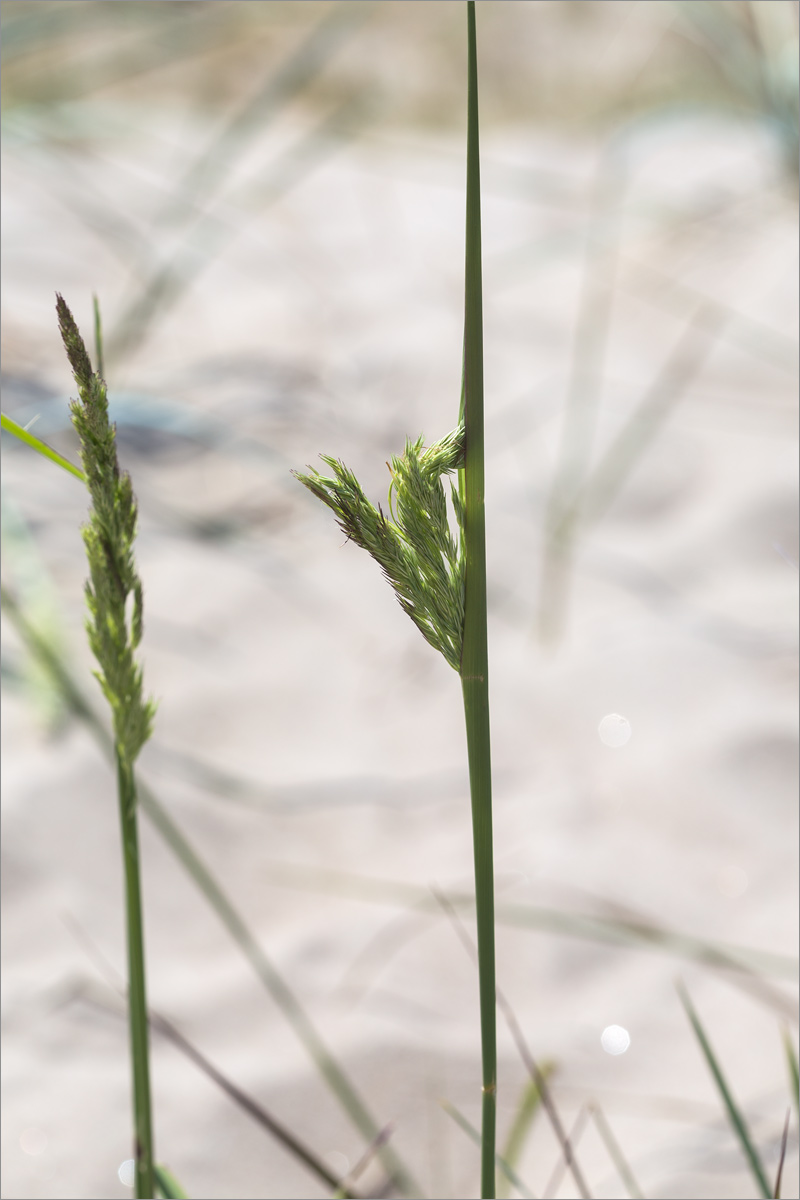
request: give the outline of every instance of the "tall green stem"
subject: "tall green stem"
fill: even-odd
[[[153,1149],[150,1094],[147,1010],[136,803],[136,787],[132,768],[125,761],[117,746],[116,752],[118,787],[125,876],[129,991],[129,1023],[132,1067],[135,1140],[135,1189],[137,1198],[152,1198],[154,1194]]]
[[[482,1116],[481,1197],[490,1198],[495,1196],[495,1141],[497,1077],[493,851],[488,672],[484,486],[483,356],[479,137],[476,30],[474,0],[468,2],[468,104],[464,368],[463,400],[465,427],[465,459],[462,482],[465,505],[464,537],[466,562],[464,627],[461,672],[468,752],[473,830],[482,1046]]]

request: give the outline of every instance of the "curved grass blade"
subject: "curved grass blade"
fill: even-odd
[[[153,1169],[158,1193],[166,1200],[188,1200],[187,1195],[170,1171],[162,1165],[154,1164]]]
[[[1,428],[31,447],[44,457],[55,463],[84,483],[85,477],[84,472],[55,450],[4,413],[0,417]]]
[[[764,1167],[742,1115],[733,1097],[717,1058],[683,984],[678,980],[677,987],[679,996],[695,1033],[707,1063],[716,1083],[728,1115],[729,1121],[738,1139],[758,1186],[761,1196],[766,1200],[772,1200],[773,1190],[767,1178]]]

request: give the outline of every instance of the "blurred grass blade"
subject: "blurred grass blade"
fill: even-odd
[[[1,413],[0,418],[2,429],[9,433],[31,447],[44,457],[57,464],[83,482],[85,482],[85,477],[83,471],[4,413]]]
[[[95,343],[95,369],[97,373],[101,378],[105,379],[102,325],[101,315],[98,297],[94,293],[93,300],[94,333]]]
[[[170,1171],[162,1165],[154,1164],[154,1173],[158,1191],[165,1200],[187,1200],[187,1194],[182,1188]]]
[[[515,1170],[535,1118],[541,1107],[541,1093],[538,1083],[535,1079],[528,1079],[524,1088],[502,1152],[502,1159],[510,1169]],[[510,1195],[508,1174],[504,1171],[497,1187],[498,1200],[503,1200]],[[547,1080],[553,1072],[554,1064],[550,1062],[543,1062],[540,1067],[541,1074]]]
[[[483,1144],[481,1134],[456,1107],[446,1100],[441,1100],[440,1103],[443,1109],[472,1141],[480,1148]],[[521,1196],[531,1200],[535,1200],[534,1194],[521,1179],[512,1166],[500,1155],[496,1153],[495,1158],[496,1165],[502,1173],[517,1190]]]
[[[531,904],[513,904],[501,901],[495,913],[499,924],[560,934],[627,947],[646,947],[710,967],[753,974],[758,972],[792,980],[797,977],[798,961],[792,957],[749,948],[716,943],[661,927],[645,919],[634,920],[589,913],[582,913]],[[382,879],[331,869],[267,860],[271,884],[350,896],[376,903],[434,911],[442,906],[428,889],[404,882]],[[445,895],[448,903],[460,911],[474,907],[474,895],[461,891],[448,891]]]
[[[286,104],[301,94],[314,80],[345,39],[370,15],[370,6],[352,3],[333,5],[293,52],[272,72],[252,97],[247,98],[210,145],[196,158],[176,188],[176,193],[156,220],[173,221],[193,217],[199,206],[211,196],[219,184],[232,176],[235,161],[246,149],[251,137],[260,135]]]
[[[151,790],[142,781],[138,786],[139,804],[218,916],[293,1029],[297,1037],[356,1128],[368,1141],[378,1138],[381,1130],[342,1068],[327,1047],[299,1001],[285,982],[221,887]],[[2,608],[29,648],[52,674],[74,712],[86,723],[108,757],[113,757],[113,741],[102,723],[85,699],[64,662],[30,625],[11,594],[0,586]],[[391,1146],[382,1146],[380,1152],[382,1164],[408,1196],[423,1196],[422,1190]]]
[[[785,1026],[782,1031],[782,1037],[789,1074],[791,1095],[796,1113],[800,1119],[800,1073],[798,1069],[798,1059],[789,1030]]]
[[[739,1141],[764,1200],[772,1200],[773,1190],[767,1179],[765,1170],[742,1115],[735,1101],[702,1025],[683,984],[679,980],[677,987],[679,995],[720,1093],[731,1125]]]
[[[644,1195],[620,1146],[616,1139],[600,1106],[595,1102],[591,1102],[588,1107],[603,1142],[630,1196],[635,1200],[644,1200]]]
[[[786,1154],[791,1113],[791,1109],[787,1109],[782,1135],[781,1142],[778,1165],[773,1193],[773,1200],[780,1200],[782,1176]]]

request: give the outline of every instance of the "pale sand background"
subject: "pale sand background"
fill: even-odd
[[[488,6],[483,150],[490,637],[498,892],[508,902],[596,912],[622,907],[696,936],[790,956],[796,954],[796,198],[765,123],[706,108],[592,126],[581,108],[559,127],[539,95],[535,118],[491,100],[508,74],[559,52],[577,81],[595,63],[601,100],[611,78],[639,82],[677,35],[661,6],[600,5],[565,38],[563,4]],[[161,705],[140,769],[223,884],[409,1161],[432,1197],[475,1195],[478,1152],[439,1106],[443,1096],[478,1121],[479,1056],[476,974],[447,920],[357,895],[355,876],[421,886],[470,887],[471,845],[459,682],[404,617],[372,561],[342,539],[330,515],[288,475],[323,451],[345,458],[377,501],[386,492],[386,458],[420,430],[435,439],[454,424],[459,388],[463,252],[463,139],[460,123],[461,5],[388,5],[355,35],[333,77],[384,86],[359,126],[270,203],[240,191],[316,120],[314,107],[292,106],[248,143],[212,209],[228,231],[191,287],[137,351],[109,368],[121,452],[140,501],[139,569],[146,588],[145,678]],[[4,620],[3,798],[3,1196],[124,1197],[116,1168],[130,1154],[127,1034],[120,1019],[75,998],[75,984],[98,976],[63,920],[70,917],[118,968],[125,961],[114,778],[89,734],[72,719],[52,731],[54,697],[31,673],[17,637]],[[753,998],[729,977],[665,955],[499,925],[498,976],[536,1056],[558,1061],[553,1092],[569,1124],[587,1099],[599,1100],[648,1197],[747,1197],[755,1191],[673,987],[682,974],[773,1172],[788,1095],[779,1029],[795,1008],[791,980],[769,980],[784,1002]],[[195,107],[197,77],[161,69],[130,89],[101,37],[95,55],[112,81],[63,106],[9,108],[4,148],[4,409],[74,456],[65,414],[70,382],[56,335],[52,292],[62,290],[88,336],[95,289],[111,330],[151,263],[180,237],[173,227],[154,247],[153,218],[221,118],[227,91]],[[364,1150],[285,1022],[202,899],[144,818],[142,823],[150,1002],[340,1172]],[[703,296],[726,307],[726,321],[608,513],[579,544],[562,641],[546,649],[536,634],[545,512],[575,360],[602,374],[595,459],[623,425],[672,351]],[[152,1040],[157,1147],[193,1197],[314,1197],[325,1190],[159,1036]],[[81,630],[85,496],[76,481],[4,438],[5,583],[53,630],[99,709]],[[577,1148],[596,1197],[626,1194],[597,1134],[589,1128]],[[519,1171],[540,1196],[558,1157],[548,1122],[539,1117]],[[526,1075],[501,1020],[500,1130],[507,1130]],[[578,352],[579,312],[614,286],[606,357],[591,368],[597,308]],[[596,725],[610,711],[626,715],[634,734],[623,750],[602,745]],[[293,45],[327,5],[294,5],[278,47]],[[630,1030],[630,1051],[613,1059],[599,1045],[608,1024]],[[797,1124],[793,1119],[783,1196],[797,1195]],[[203,768],[246,781],[238,792]]]

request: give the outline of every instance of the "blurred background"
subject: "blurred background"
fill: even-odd
[[[471,834],[459,681],[403,615],[377,569],[290,474],[327,452],[348,462],[376,503],[387,489],[386,461],[411,436],[442,437],[458,420],[463,303],[466,23],[463,3],[5,0],[2,13],[2,410],[77,462],[67,403],[73,385],[55,326],[54,291],[62,292],[91,346],[97,295],[112,413],[140,506],[138,562],[145,589],[144,682],[160,702],[154,737],[141,756],[141,781],[187,838],[429,1197],[477,1195],[479,1155],[462,1123],[480,1121],[477,972],[439,898],[451,896],[470,931]],[[675,989],[678,976],[688,989],[773,1178],[790,1094],[785,1038],[797,1047],[797,4],[792,0],[545,0],[478,3],[484,235],[488,555],[500,985],[574,1140],[586,1194],[746,1198],[756,1187]],[[103,965],[125,966],[115,782],[90,714],[106,722],[83,633],[85,491],[75,479],[3,436],[3,1194],[22,1198],[130,1195],[117,1170],[131,1156],[127,1033]],[[281,1003],[205,895],[147,815],[141,816],[150,1000],[205,1057],[308,1145],[337,1178],[356,1169],[360,1194],[385,1194],[385,1169],[310,1056],[298,1008]],[[152,1033],[156,1150],[194,1197],[326,1196],[332,1191],[160,1031]],[[516,1162],[520,1195],[580,1196],[547,1116],[523,1108],[529,1076],[509,1027],[500,1019],[499,1143]],[[797,1194],[797,1108],[792,1109],[782,1194]],[[31,630],[81,691],[70,695],[31,649]]]

